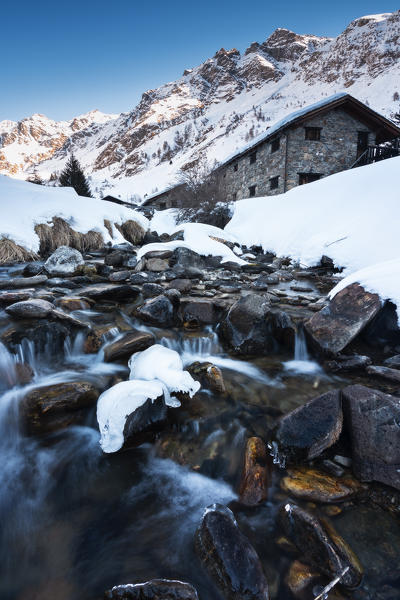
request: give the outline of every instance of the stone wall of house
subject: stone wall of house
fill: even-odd
[[[317,173],[324,177],[348,169],[356,161],[357,153],[358,131],[368,131],[367,127],[341,109],[333,109],[323,115],[313,118],[297,127],[290,127],[280,135],[280,148],[275,152],[271,153],[271,139],[260,145],[256,148],[257,154],[255,163],[251,164],[250,160],[251,150],[239,157],[222,168],[227,198],[231,200],[238,200],[250,196],[250,186],[255,186],[255,196],[272,195],[281,193],[299,185],[299,173]],[[305,127],[321,127],[320,141],[305,140]],[[277,189],[271,189],[270,184],[271,178],[279,176]],[[375,144],[375,134],[369,132],[368,144]]]
[[[350,168],[357,158],[357,152],[358,132],[364,131],[369,132],[368,143],[375,144],[375,135],[369,131],[367,127],[343,110],[339,108],[304,122],[301,126],[288,129],[289,140],[288,144],[287,165],[286,190],[293,188],[299,184],[299,173],[307,173],[312,172],[324,177]],[[320,140],[305,140],[305,127],[321,127]]]

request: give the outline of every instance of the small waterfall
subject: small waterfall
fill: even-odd
[[[313,374],[321,371],[321,369],[317,362],[311,360],[308,351],[303,325],[299,324],[297,328],[295,338],[294,359],[283,363],[285,370],[300,374]]]
[[[295,338],[294,361],[309,361],[309,356],[307,348],[306,338],[305,337],[304,328],[300,325],[297,330]]]
[[[13,356],[8,350],[2,342],[0,342],[0,389],[7,389],[12,387],[16,385],[17,379],[15,365],[15,361]]]

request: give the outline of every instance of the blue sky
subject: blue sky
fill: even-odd
[[[143,92],[179,77],[185,68],[193,67],[214,54],[220,47],[244,49],[253,41],[263,41],[278,27],[285,27],[300,33],[334,36],[340,33],[351,20],[362,15],[395,11],[398,7],[395,2],[350,1],[320,2],[269,1],[205,0],[201,2],[180,1],[158,2],[110,0],[71,0],[67,2],[43,1],[32,2],[3,0],[1,31],[2,62],[1,68],[0,119],[18,120],[37,111],[55,119],[68,119],[95,108],[107,112],[128,111],[135,106]]]

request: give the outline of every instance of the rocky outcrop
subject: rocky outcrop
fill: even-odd
[[[378,313],[381,308],[380,300],[378,295],[365,291],[363,287],[355,282],[342,290],[332,299],[330,303],[305,323],[305,329],[313,345],[319,352],[333,355],[340,352],[349,345]]]
[[[196,550],[206,569],[222,591],[224,596],[228,600],[269,600],[268,584],[262,569],[260,560],[255,550],[246,537],[240,530],[232,513],[227,507],[219,505],[213,505],[205,510],[199,529],[196,534]]]

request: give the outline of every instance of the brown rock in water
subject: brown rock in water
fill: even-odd
[[[295,560],[291,565],[285,580],[286,584],[296,599],[305,600],[312,597],[310,593],[311,591],[311,587],[320,576],[315,570],[297,560]]]
[[[68,296],[57,299],[54,304],[64,310],[73,311],[90,309],[90,305],[89,302],[81,298],[71,297],[66,297]]]
[[[221,590],[224,596],[230,600],[269,600],[268,584],[262,569],[260,560],[255,550],[247,538],[240,530],[232,513],[226,506],[218,505],[213,505],[205,510],[199,529],[196,534],[196,551],[209,573]]]
[[[0,305],[6,306],[12,304],[22,301],[28,300],[31,296],[34,291],[32,288],[32,290],[20,291],[10,292],[6,292],[0,293]]]
[[[334,503],[346,500],[355,496],[361,489],[360,484],[350,476],[338,478],[332,476],[313,468],[302,467],[288,470],[288,474],[282,479],[280,484],[282,489],[295,497],[314,502]]]
[[[120,338],[114,342],[104,347],[104,358],[105,362],[111,362],[129,357],[134,353],[140,351],[145,350],[155,343],[155,339],[154,334],[137,330],[133,330],[125,334]]]
[[[360,385],[347,386],[342,390],[343,406],[347,427],[351,441],[353,462],[352,466],[354,474],[363,481],[379,481],[400,490],[400,403],[397,397]]]
[[[81,422],[84,415],[84,409],[95,404],[99,394],[96,388],[88,381],[62,383],[41,387],[31,390],[22,400],[19,407],[22,420],[28,433],[33,434],[41,434],[51,432]]]
[[[25,385],[29,384],[32,380],[34,376],[34,371],[28,363],[16,363],[15,369],[17,380],[20,385]]]
[[[342,351],[366,326],[381,309],[381,303],[378,295],[366,291],[359,284],[354,283],[342,290],[331,300],[329,304],[317,313],[305,323],[305,329],[312,343],[320,352],[328,354],[335,354]]]
[[[198,600],[198,596],[194,587],[188,583],[174,580],[159,579],[155,579],[144,583],[134,584],[128,584],[116,586],[105,592],[104,600]]]
[[[303,460],[310,460],[318,456],[338,440],[343,427],[343,416],[340,395],[340,391],[330,391],[306,403],[284,416],[280,421],[275,435],[279,450],[283,458],[289,462],[297,462]]]
[[[268,498],[268,488],[270,484],[271,470],[271,465],[272,459],[267,453],[265,444],[259,437],[252,437],[247,440],[245,452],[245,457],[241,481],[239,491],[239,501],[245,505],[252,506],[262,503]]]
[[[357,558],[351,549],[331,525],[324,520],[319,520],[303,509],[294,504],[288,503],[281,509],[281,521],[284,529],[289,538],[294,542],[302,556],[302,560],[313,566],[322,573],[329,577],[335,577],[341,575],[346,567],[350,568],[342,577],[341,582],[345,587],[354,588],[360,584],[363,572],[362,568]]]
[[[191,364],[188,368],[189,373],[205,387],[210,389],[217,394],[226,394],[226,389],[223,374],[219,368],[211,363],[202,363],[197,361]]]

